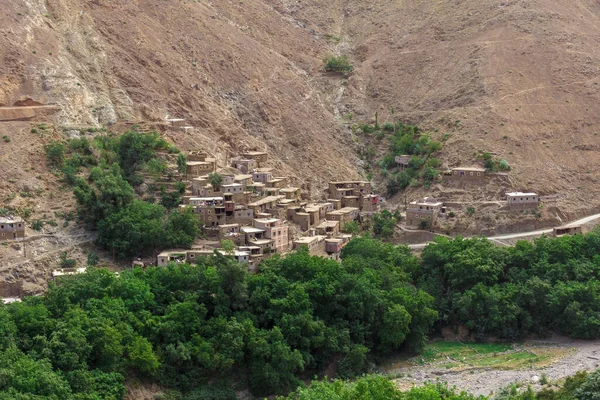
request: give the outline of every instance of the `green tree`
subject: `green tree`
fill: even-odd
[[[393,236],[398,215],[392,214],[389,210],[384,210],[380,212],[373,214],[373,233],[377,236],[383,238],[389,238]]]
[[[53,140],[45,146],[46,156],[48,161],[51,166],[60,166],[63,162],[65,154],[65,146],[61,143]]]
[[[344,224],[343,232],[348,233],[353,235],[357,235],[359,233],[360,229],[360,224],[356,221],[349,221]]]
[[[110,215],[98,223],[98,243],[107,249],[112,251],[120,258],[127,258],[148,253],[152,250],[165,247],[173,240],[170,235],[177,233],[175,232],[164,232],[162,222],[166,211],[163,206],[147,203],[135,199],[130,205]]]
[[[221,240],[221,247],[225,252],[225,253],[229,255],[233,255],[235,249],[235,245],[233,241],[229,239],[223,239],[225,240]]]
[[[187,165],[187,158],[183,153],[179,153],[177,157],[177,165],[179,174],[182,176],[186,175]]]
[[[351,64],[346,56],[338,56],[332,55],[324,58],[323,61],[325,71],[330,72],[330,71],[339,72],[345,74],[347,74],[351,72],[353,68]]]
[[[208,175],[208,181],[211,186],[212,186],[214,191],[218,191],[223,181],[223,177],[217,173],[212,173]]]

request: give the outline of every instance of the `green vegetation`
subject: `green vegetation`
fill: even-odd
[[[354,69],[346,56],[339,56],[331,55],[323,58],[323,62],[325,71],[329,72],[333,71],[334,72],[339,72],[345,74],[349,73]]]
[[[129,131],[119,136],[103,135],[95,137],[92,143],[86,138],[68,140],[64,143],[53,141],[46,146],[48,162],[62,171],[66,183],[73,186],[73,191],[77,202],[79,219],[92,228],[98,230],[98,244],[120,258],[149,255],[168,247],[190,247],[199,232],[199,221],[190,209],[178,209],[185,187],[179,186],[168,194],[165,188],[161,187],[160,205],[136,199],[132,185],[143,183],[139,170],[146,170],[157,179],[166,171],[166,163],[156,154],[160,150],[171,150],[171,146],[156,133],[139,133],[135,131]],[[83,169],[88,168],[87,180]]]
[[[405,125],[400,122],[396,123],[386,122],[381,127],[376,119],[375,125],[363,124],[358,124],[354,126],[355,131],[361,132],[366,135],[374,135],[379,141],[386,133],[389,138],[389,151],[378,163],[382,173],[387,179],[387,189],[390,196],[412,185],[423,185],[428,186],[438,179],[440,161],[432,155],[441,150],[442,144],[431,139],[428,135],[424,134],[415,126]],[[361,157],[370,164],[373,160],[376,152],[371,147],[361,150]],[[394,158],[401,155],[410,156],[408,165],[404,168],[398,168]]]
[[[48,144],[45,147],[46,154],[48,162],[51,166],[60,166],[63,161],[65,153],[65,146],[62,144],[53,140]]]
[[[392,237],[394,233],[396,223],[400,220],[400,214],[398,210],[393,214],[389,210],[384,210],[380,212],[373,214],[373,232],[375,236],[383,239],[387,239]]]
[[[348,382],[337,380],[331,382],[327,381],[313,381],[309,387],[299,389],[284,399],[280,398],[279,400],[393,400],[485,400],[481,397],[476,397],[449,387],[445,384],[440,383],[434,384],[427,384],[422,387],[413,388],[407,392],[402,392],[396,388],[393,382],[382,376],[366,376],[360,378],[353,382]]]
[[[562,387],[555,389],[544,388],[536,394],[531,387],[520,387],[512,385],[503,389],[493,397],[477,396],[477,397],[450,387],[444,383],[428,383],[420,387],[415,387],[405,392],[399,391],[392,381],[382,376],[373,375],[369,376],[364,376],[352,382],[338,380],[330,381],[313,381],[308,388],[300,388],[288,396],[279,400],[381,400],[536,400],[597,400],[600,392],[600,369],[592,373],[580,372],[573,376],[567,378]]]
[[[497,247],[485,238],[451,239],[437,237],[434,244],[427,246],[422,253],[422,261],[418,279],[420,288],[435,296],[437,309],[445,318],[438,323],[448,326],[465,326],[473,331],[480,340],[490,336],[510,339],[522,337],[532,333],[543,334],[551,331],[577,338],[600,338],[600,324],[598,317],[600,310],[600,270],[598,256],[600,249],[600,228],[586,235],[567,236],[559,238],[542,237],[532,242],[520,241],[513,247]]]
[[[436,363],[442,368],[459,370],[476,367],[481,368],[514,369],[530,368],[532,366],[543,367],[549,364],[554,360],[565,355],[569,349],[545,347],[525,347],[502,343],[470,343],[435,341],[427,345],[421,355],[411,360],[417,364],[428,363]]]
[[[349,234],[356,235],[360,232],[360,226],[359,222],[355,221],[347,221],[349,222],[345,222],[344,227],[342,231]]]
[[[508,171],[511,169],[507,161],[503,159],[498,160],[493,157],[490,153],[485,152],[481,153],[478,154],[478,158],[484,160],[484,165],[487,171],[492,172],[504,171]]]
[[[183,176],[186,174],[187,166],[187,157],[182,153],[180,153],[177,158],[177,165],[178,171],[181,176]]]
[[[223,177],[217,173],[212,173],[208,175],[208,181],[211,186],[212,186],[214,191],[218,191],[223,181]]]
[[[260,274],[250,276],[245,265],[237,263],[233,257],[218,255],[200,258],[198,265],[174,264],[167,267],[124,270],[118,277],[108,271],[91,267],[86,274],[64,277],[43,296],[26,298],[23,302],[0,307],[0,390],[15,398],[30,398],[34,395],[55,399],[122,399],[124,377],[155,381],[164,387],[183,392],[186,399],[201,398],[199,392],[224,393],[216,385],[234,375],[248,384],[253,393],[259,396],[295,390],[307,378],[333,364],[339,377],[353,377],[368,370],[370,359],[403,348],[420,350],[437,315],[432,308],[433,298],[409,284],[418,261],[407,249],[360,237],[345,246],[343,263],[308,255],[308,251],[300,251],[283,258],[275,256],[260,265]]]

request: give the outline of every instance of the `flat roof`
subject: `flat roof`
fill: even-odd
[[[259,151],[247,151],[242,154],[243,156],[248,155],[256,155],[269,154],[265,151],[266,152]]]
[[[294,240],[294,243],[298,243],[302,244],[307,243],[311,243],[315,241],[323,240],[327,237],[319,235],[314,235],[316,236],[308,236],[302,237],[298,239]]]
[[[222,187],[242,187],[243,185],[239,183],[233,183],[231,184],[224,184],[220,186]]]
[[[316,228],[329,227],[334,227],[338,225],[339,225],[339,221],[335,221],[327,220],[318,225]]]
[[[328,238],[330,239],[325,239],[325,243],[326,242],[343,243],[344,241],[344,239],[340,238]]]
[[[193,201],[191,200],[198,201],[214,201],[223,200],[223,197],[192,197],[188,200]]]
[[[280,192],[289,193],[291,193],[302,189],[295,187],[287,187],[289,188],[284,188],[280,189]]]
[[[256,222],[263,223],[274,223],[280,221],[280,219],[274,218],[266,218],[262,219],[255,219]]]
[[[224,224],[217,226],[220,228],[238,227],[239,227],[239,224],[235,223],[233,224]]]
[[[258,228],[254,227],[244,227],[240,228],[240,230],[245,233],[261,233],[266,231],[263,229]]]
[[[459,170],[468,171],[485,172],[486,170],[485,168],[473,167],[457,167],[455,168],[451,168],[452,171]]]
[[[358,211],[359,209],[360,208],[350,207],[344,207],[344,208],[337,210],[332,211],[327,214],[341,215],[349,213],[354,211]]]
[[[212,163],[204,161],[189,161],[188,160],[187,165],[191,166],[200,165],[208,165],[212,164]]]
[[[296,203],[296,200],[294,199],[282,199],[280,202],[281,204],[285,204]]]
[[[514,192],[510,192],[505,194],[508,196],[537,196],[537,194],[536,193],[532,193]]]
[[[190,250],[186,249],[173,249],[169,250],[165,250],[158,254],[160,255],[157,256],[169,256],[172,254],[185,254]]]
[[[234,176],[234,180],[240,180],[251,179],[252,177],[252,175],[244,174],[239,174]]]
[[[269,239],[261,239],[257,240],[251,240],[250,243],[254,243],[259,245],[263,244],[267,244],[273,242],[273,240]]]
[[[419,200],[421,201],[414,201],[409,204],[411,205],[430,206],[434,207],[437,206],[442,206],[443,204],[443,202],[431,202],[425,201]]]
[[[0,217],[0,223],[8,223],[23,222],[23,219],[20,217],[16,216],[14,217]]]
[[[271,172],[275,169],[274,168],[264,167],[260,167],[262,168],[257,168],[252,171],[254,173],[266,173]]]
[[[282,199],[284,196],[279,195],[277,196],[268,196],[255,202],[247,204],[249,205],[247,206],[259,206],[275,201]]]

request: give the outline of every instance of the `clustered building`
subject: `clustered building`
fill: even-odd
[[[232,255],[240,262],[247,263],[252,270],[264,259],[273,254],[281,254],[305,245],[311,254],[327,255],[338,260],[341,249],[352,236],[343,233],[345,224],[370,215],[379,209],[380,197],[372,193],[371,184],[365,181],[330,182],[327,200],[318,202],[307,201],[300,188],[291,186],[289,177],[279,175],[277,170],[268,166],[268,156],[266,152],[250,151],[233,158],[226,168],[217,168],[216,159],[202,152],[189,153],[187,165],[188,195],[184,196],[183,207],[190,206],[203,224],[203,231],[214,243],[229,238],[235,245],[235,250],[228,252],[222,249],[208,248],[185,250],[167,250],[158,255],[157,265],[166,265],[170,262],[192,262],[198,257],[215,255],[219,253]],[[221,176],[221,182],[217,185],[210,181],[212,172]]]
[[[417,228],[428,229],[435,226],[438,221],[440,215],[446,214],[446,209],[442,201],[432,198],[428,197],[411,202],[407,207],[406,212],[406,226],[412,228]],[[486,169],[478,167],[456,167],[443,172],[442,177],[442,182],[451,185],[457,185],[469,187],[475,185],[483,185],[488,177]],[[529,210],[537,209],[540,204],[540,197],[537,193],[527,192],[510,192],[506,194],[506,203],[508,210],[512,211]],[[403,167],[407,166],[410,160],[410,156],[396,156],[395,160],[399,167]],[[564,227],[555,228],[555,236],[567,233],[578,233],[577,229],[564,229]]]

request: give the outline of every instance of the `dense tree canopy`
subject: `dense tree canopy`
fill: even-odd
[[[433,298],[409,284],[417,261],[407,250],[368,239],[358,239],[346,247],[344,263],[311,256],[305,251],[300,251],[285,258],[273,257],[261,265],[259,274],[249,276],[246,265],[237,263],[233,257],[218,255],[201,259],[198,265],[177,264],[164,268],[135,269],[123,271],[117,276],[105,270],[90,268],[88,273],[64,278],[58,286],[51,286],[47,295],[0,307],[0,360],[0,377],[4,367],[11,378],[0,382],[8,393],[46,395],[50,398],[122,398],[124,376],[131,375],[156,381],[164,386],[191,393],[195,387],[233,376],[246,379],[252,391],[259,396],[296,389],[302,379],[329,368],[342,377],[351,377],[367,371],[370,358],[403,348],[420,348],[436,317]],[[130,206],[111,216],[107,222],[120,225],[129,232],[118,240],[136,240],[135,247],[154,246],[144,234],[160,229],[151,222],[163,211],[134,200]],[[181,225],[177,218],[170,218],[166,224]],[[142,229],[135,226],[136,220],[145,221]]]
[[[497,247],[485,238],[458,239],[437,238],[436,242],[423,250],[421,267],[418,278],[420,287],[436,298],[436,305],[441,317],[440,324],[463,325],[474,331],[481,338],[492,336],[510,338],[521,337],[530,333],[544,333],[552,331],[578,338],[599,338],[600,332],[600,231],[596,230],[586,235],[568,236],[557,238],[542,237],[532,242],[520,241],[513,247]]]

